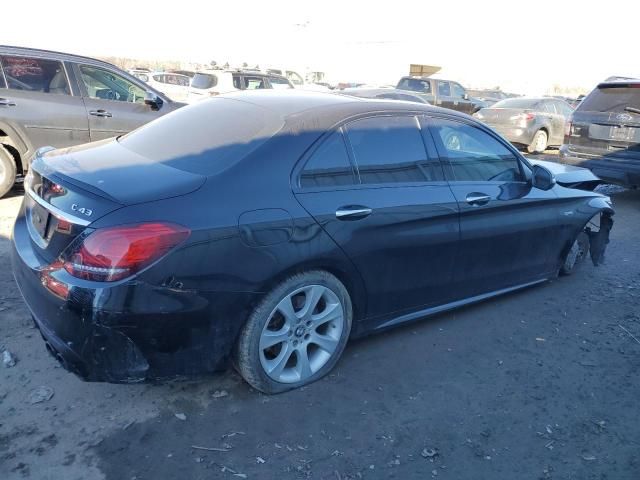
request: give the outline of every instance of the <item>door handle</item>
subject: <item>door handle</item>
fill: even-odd
[[[364,218],[368,216],[372,213],[372,209],[367,207],[359,206],[345,206],[338,209],[335,214],[338,220],[355,220]]]
[[[473,206],[478,206],[487,204],[491,200],[490,196],[482,193],[478,193],[474,192],[475,193],[469,193],[466,197],[466,202]]]
[[[5,98],[0,98],[0,106],[16,106],[15,102]]]
[[[94,110],[89,112],[90,115],[100,117],[112,117],[112,114],[109,112],[105,110],[101,109],[97,110]]]

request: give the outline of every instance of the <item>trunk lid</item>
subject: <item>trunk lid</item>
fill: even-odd
[[[513,125],[525,119],[525,114],[534,112],[531,110],[527,110],[512,108],[485,108],[480,111],[481,115],[479,117],[482,121],[491,125]]]
[[[54,261],[78,235],[92,231],[90,224],[100,218],[124,206],[184,195],[198,189],[205,181],[205,177],[173,168],[140,156],[122,147],[114,139],[101,142],[45,152],[41,149],[36,154],[25,182],[25,214],[30,236],[36,250],[48,261]]]

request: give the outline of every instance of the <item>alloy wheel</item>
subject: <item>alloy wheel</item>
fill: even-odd
[[[322,285],[310,285],[298,289],[286,295],[273,310],[263,328],[259,343],[260,361],[263,369],[270,378],[280,383],[292,383],[306,380],[322,368],[329,360],[338,348],[345,324],[343,305],[337,295],[330,289]]]

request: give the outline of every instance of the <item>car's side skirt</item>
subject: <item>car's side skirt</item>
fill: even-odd
[[[538,280],[526,283],[475,296],[445,304],[417,311],[394,318],[376,327],[376,330],[383,329],[422,318],[442,312],[450,310],[504,294],[548,281],[548,278],[543,278]]]

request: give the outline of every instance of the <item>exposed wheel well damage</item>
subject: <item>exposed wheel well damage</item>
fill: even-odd
[[[603,263],[606,249],[609,242],[609,237],[613,224],[613,220],[614,210],[610,208],[604,208],[595,215],[590,218],[570,241],[564,247],[561,257],[563,261],[571,252],[573,245],[584,232],[588,239],[588,249],[584,254],[588,253],[595,267]],[[598,221],[594,222],[595,217]]]

